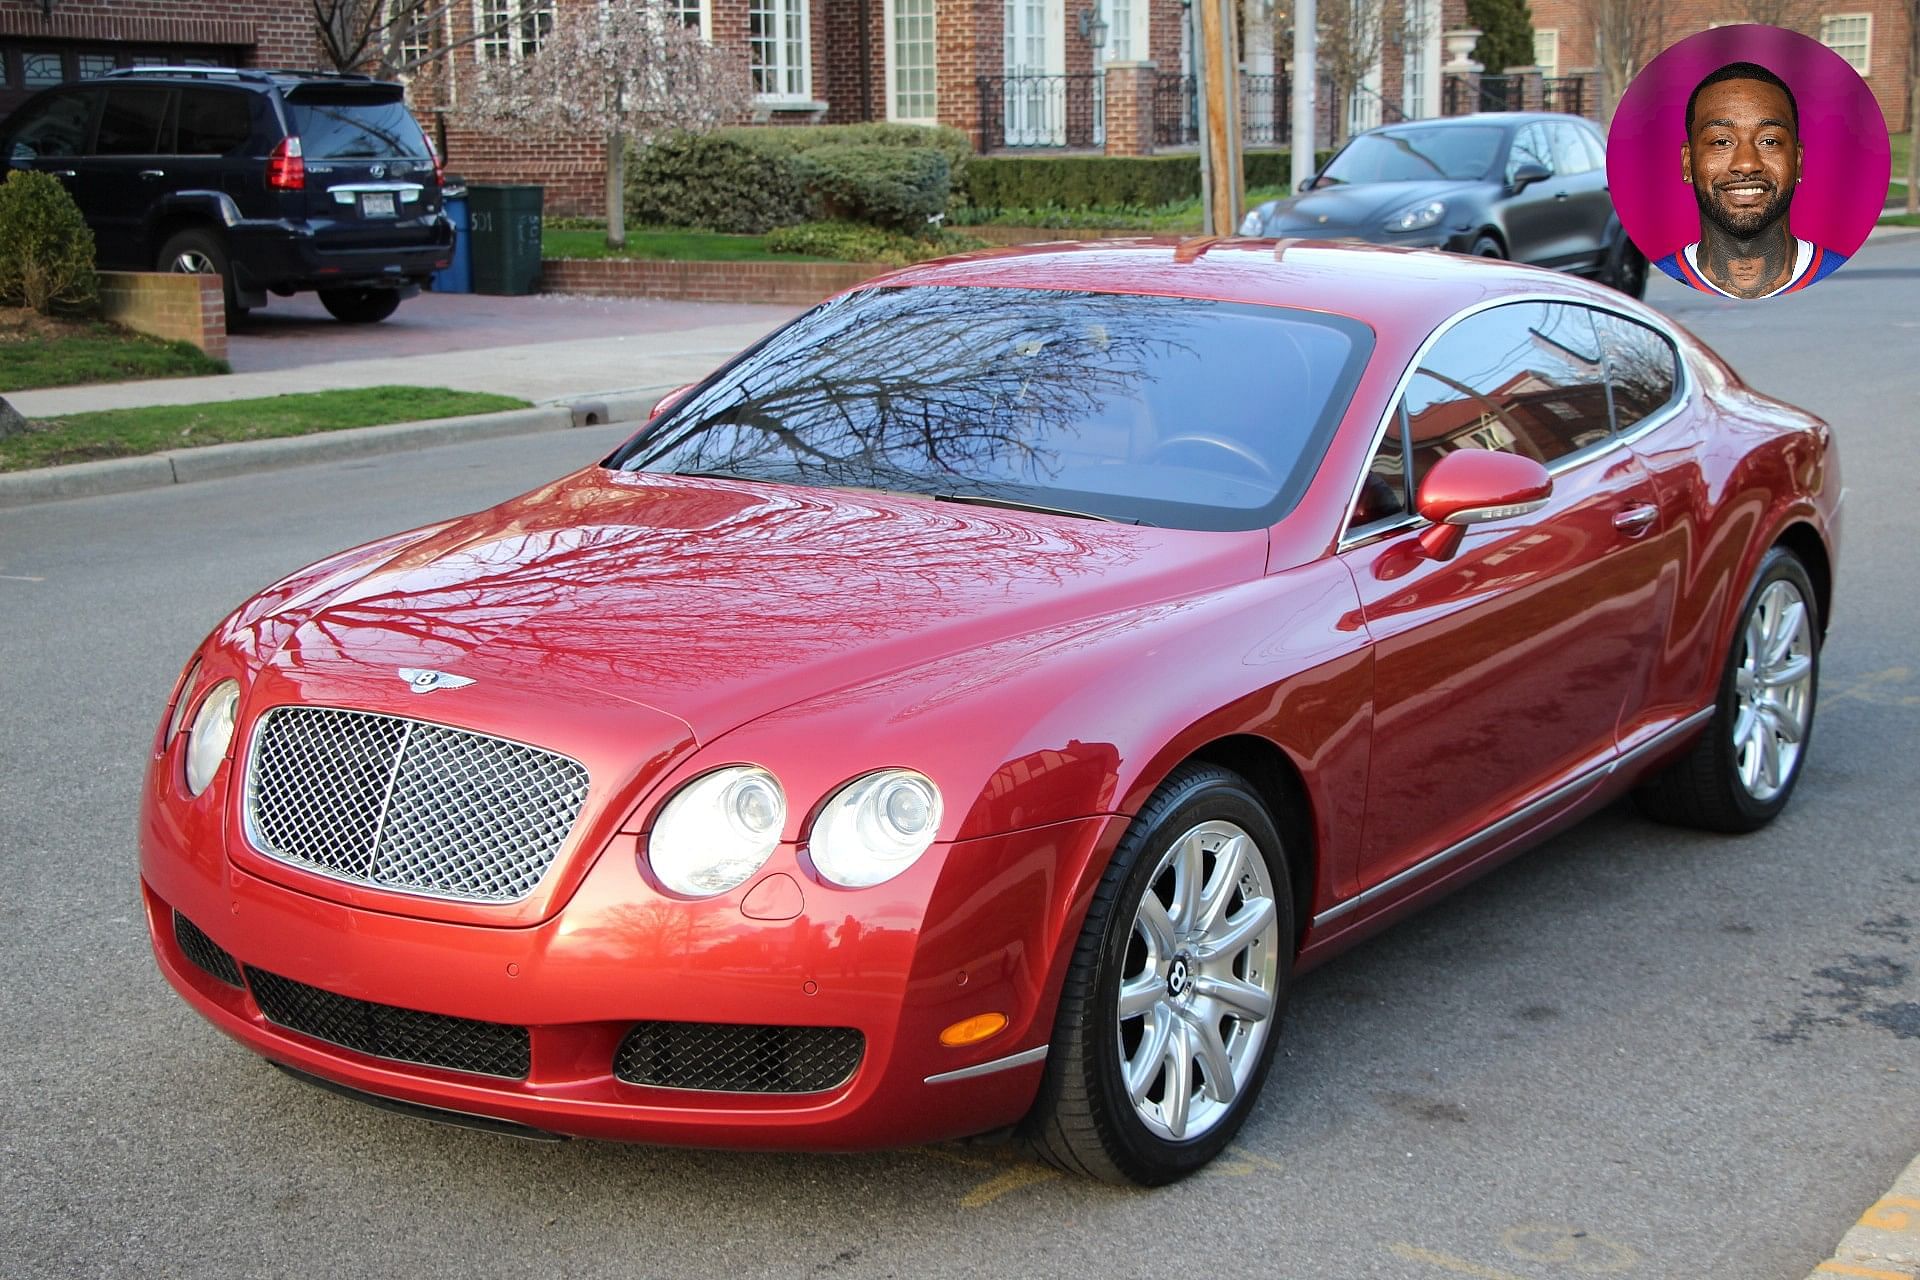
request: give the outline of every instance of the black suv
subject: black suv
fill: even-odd
[[[349,75],[185,67],[139,67],[43,91],[0,124],[0,170],[29,169],[55,174],[67,186],[95,235],[99,265],[108,269],[210,272],[222,275],[229,318],[266,303],[266,295],[316,289],[330,314],[346,322],[382,321],[453,256],[454,230],[442,208],[440,176],[435,152],[404,105],[402,85]]]

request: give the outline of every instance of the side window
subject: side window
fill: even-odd
[[[1511,148],[1506,169],[1506,181],[1511,184],[1518,169],[1522,164],[1531,163],[1542,165],[1550,171],[1554,169],[1549,141],[1544,126],[1537,124],[1531,124],[1522,128],[1516,135]]]
[[[1599,134],[1589,126],[1574,126],[1589,155],[1591,168],[1605,170],[1606,161],[1604,144]]]
[[[1348,527],[1354,528],[1403,515],[1412,509],[1406,460],[1407,415],[1405,401],[1396,406],[1362,481]]]
[[[177,108],[177,136],[175,150],[180,155],[226,155],[243,145],[251,135],[248,95],[215,89],[187,88],[180,91]]]
[[[42,158],[83,154],[94,95],[89,93],[64,93],[45,100],[24,112],[15,127],[10,146],[10,160],[15,163],[29,162]]]
[[[1461,447],[1518,453],[1548,465],[1608,438],[1610,428],[1602,363],[1591,311],[1583,307],[1556,303],[1518,303],[1481,312],[1455,325],[1428,353],[1407,389],[1414,494],[1437,459]]]
[[[168,88],[123,87],[109,88],[97,133],[94,155],[150,155],[163,154],[171,150],[170,139],[163,141],[161,136],[171,92]]]
[[[1624,431],[1664,408],[1674,397],[1678,381],[1676,352],[1665,337],[1643,324],[1606,312],[1594,313],[1606,362],[1606,373],[1612,392],[1616,428]]]
[[[1553,168],[1557,175],[1574,175],[1587,172],[1596,167],[1590,163],[1587,151],[1577,127],[1567,124],[1555,124],[1550,127],[1553,146]]]

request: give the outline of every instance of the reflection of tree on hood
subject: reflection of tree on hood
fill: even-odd
[[[882,487],[973,487],[990,478],[1038,479],[1053,476],[1060,462],[1054,442],[1101,418],[1113,401],[1136,401],[1153,365],[1174,352],[1192,352],[1190,320],[1214,305],[1182,299],[963,288],[881,290],[835,301],[780,334],[748,363],[675,411],[663,430],[622,463],[628,467],[685,470],[722,469],[752,475]]]

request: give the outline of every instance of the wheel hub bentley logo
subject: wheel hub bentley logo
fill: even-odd
[[[1174,959],[1170,968],[1168,978],[1168,989],[1171,996],[1177,997],[1183,994],[1189,983],[1189,971],[1186,959],[1183,957]]]
[[[426,694],[437,690],[463,687],[474,683],[474,679],[431,670],[400,668],[397,674],[407,683],[414,694]]]

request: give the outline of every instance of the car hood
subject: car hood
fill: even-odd
[[[1399,182],[1333,186],[1263,205],[1266,235],[1319,234],[1333,228],[1358,228],[1377,231],[1387,218],[1413,206],[1458,195],[1477,184],[1449,179],[1427,182]]]
[[[457,721],[564,749],[569,724],[584,732],[642,725],[664,747],[684,731],[701,744],[758,715],[880,675],[1045,630],[1055,637],[1064,622],[1258,577],[1265,570],[1266,532],[1196,533],[936,503],[901,496],[619,472],[594,468],[445,526],[307,592],[267,663],[282,700],[335,703]],[[416,693],[401,672],[441,672],[473,683]]]

